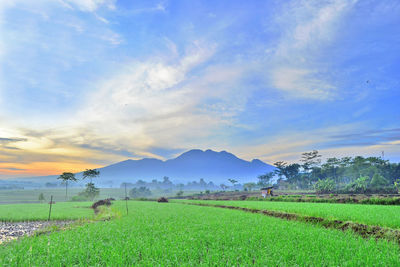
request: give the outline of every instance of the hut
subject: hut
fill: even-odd
[[[273,190],[272,192],[273,187],[271,186],[269,187],[265,187],[260,189],[261,191],[262,196],[265,198],[267,196],[273,196]]]

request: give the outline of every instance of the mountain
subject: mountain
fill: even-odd
[[[203,178],[207,181],[212,181],[217,184],[222,183],[228,183],[227,179],[232,178],[236,179],[241,183],[256,181],[258,175],[274,170],[273,166],[265,163],[257,159],[250,161],[245,161],[226,151],[216,152],[212,150],[204,150],[195,149],[186,152],[175,158],[164,161],[152,158],[147,158],[139,160],[127,160],[99,169],[101,174],[100,178],[102,182],[111,181],[114,183],[123,182],[131,182],[139,180],[150,181],[153,179],[162,180],[163,176],[168,176],[172,181],[185,183]]]
[[[241,159],[232,154],[225,151],[218,152],[211,150],[204,150],[195,149],[186,152],[175,158],[164,161],[153,158],[146,158],[138,160],[132,160],[130,159],[97,169],[100,171],[100,177],[95,180],[96,186],[107,187],[118,187],[121,183],[126,182],[134,183],[140,179],[144,181],[149,182],[154,179],[161,181],[164,176],[168,176],[173,183],[185,183],[193,181],[198,181],[202,178],[207,182],[211,181],[217,185],[221,183],[229,184],[228,179],[232,178],[242,183],[257,181],[257,176],[275,170],[273,166],[256,159],[249,161]],[[33,177],[8,180],[7,183],[25,187],[26,188],[43,186],[46,182],[55,183],[59,182],[57,179],[58,175],[50,175],[52,176]],[[87,181],[80,181],[70,186],[84,185]],[[81,178],[83,173],[76,173],[77,178]]]

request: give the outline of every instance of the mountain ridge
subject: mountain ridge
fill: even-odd
[[[168,176],[174,183],[185,183],[193,181],[197,181],[202,178],[207,181],[211,181],[215,183],[228,183],[228,179],[232,178],[236,180],[240,183],[253,182],[257,181],[257,176],[273,170],[276,168],[258,159],[247,161],[239,158],[235,155],[224,150],[219,152],[211,150],[192,149],[185,152],[172,159],[162,160],[154,158],[145,158],[136,160],[130,159],[114,163],[98,169],[100,172],[100,177],[96,179],[97,186],[118,186],[124,182],[135,182],[138,180],[149,182],[154,179],[161,180],[164,176]],[[22,178],[15,178],[14,181],[52,182],[57,182],[58,175],[49,176]],[[77,178],[82,178],[82,171],[76,174]]]

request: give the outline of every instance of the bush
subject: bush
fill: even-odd
[[[168,201],[168,199],[164,197],[162,197],[158,199],[157,202],[162,203],[167,203]]]
[[[330,193],[334,191],[335,187],[335,183],[333,180],[329,179],[325,179],[323,180],[318,180],[318,182],[314,186],[317,193]]]
[[[369,177],[365,176],[361,176],[363,177],[360,177],[351,183],[350,183],[345,187],[344,192],[345,193],[366,193],[368,182]]]
[[[91,208],[96,210],[99,206],[105,205],[106,206],[110,206],[112,204],[110,199],[103,199],[105,200],[100,200],[94,203],[93,204],[91,207]]]

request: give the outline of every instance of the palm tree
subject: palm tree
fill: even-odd
[[[65,183],[66,187],[66,194],[65,198],[67,201],[67,195],[68,181],[74,181],[74,182],[78,180],[76,179],[74,174],[69,172],[65,172],[56,179],[64,180],[62,181]]]

